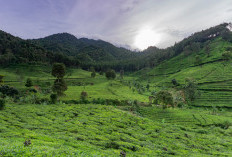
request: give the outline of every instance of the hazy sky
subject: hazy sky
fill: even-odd
[[[120,45],[128,45],[134,48],[138,48],[143,49],[150,45],[152,46],[167,47],[197,31],[225,22],[232,22],[232,0],[0,0],[0,29],[25,39],[32,38],[37,38],[47,36],[56,33],[67,32],[79,37],[85,37],[105,40]]]

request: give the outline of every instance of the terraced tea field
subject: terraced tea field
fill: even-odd
[[[26,104],[22,105],[14,104],[7,104],[6,109],[0,112],[0,155],[3,156],[118,156],[122,150],[129,156],[222,156],[232,156],[232,139],[230,138],[232,134],[232,124],[225,121],[231,117],[231,114],[226,111],[219,113],[221,118],[213,123],[208,119],[216,120],[216,115],[206,115],[207,122],[200,126],[198,122],[191,119],[191,114],[197,110],[175,110],[170,109],[166,111],[162,111],[154,108],[145,108],[141,109],[141,115],[148,118],[144,118],[115,108],[111,106],[92,104],[70,104],[44,105]],[[24,142],[30,138],[32,144],[24,147]],[[195,114],[197,118],[201,114],[209,112],[203,111]]]

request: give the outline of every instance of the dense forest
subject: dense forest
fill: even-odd
[[[154,47],[150,47],[141,52],[134,52],[123,48],[119,48],[107,42],[100,40],[96,40],[84,38],[78,39],[73,35],[66,33],[55,34],[41,39],[25,40],[13,36],[6,32],[0,31],[0,64],[5,66],[10,64],[29,63],[44,63],[51,64],[55,62],[59,62],[63,63],[67,66],[73,66],[77,67],[80,66],[87,71],[91,67],[95,67],[96,71],[105,71],[108,69],[114,69],[117,71],[123,70],[128,71],[134,71],[149,67],[153,67],[159,64],[163,61],[176,56],[183,52],[187,56],[194,52],[196,52],[200,49],[205,47],[207,50],[207,45],[214,39],[218,37],[230,42],[232,41],[232,34],[227,27],[229,26],[228,22],[196,33],[172,46],[165,49],[161,49]],[[206,53],[210,53],[208,50]]]

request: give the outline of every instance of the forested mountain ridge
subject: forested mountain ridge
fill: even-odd
[[[48,50],[55,52],[59,52],[69,56],[74,56],[80,59],[81,61],[85,62],[92,61],[90,62],[99,61],[105,61],[122,60],[132,58],[137,56],[137,54],[131,51],[124,48],[119,48],[110,43],[106,42],[102,40],[96,40],[84,38],[77,39],[75,36],[67,33],[59,33],[44,38],[36,39],[32,40],[32,42],[37,44],[43,47]]]
[[[48,63],[48,64],[56,62],[62,62],[67,65],[79,65],[79,61],[77,59],[70,57],[64,55],[59,53],[54,53],[45,49],[42,47],[27,40],[24,40],[20,38],[13,36],[10,34],[3,31],[0,31],[0,65],[7,66],[7,65],[25,63]]]
[[[172,46],[165,49],[160,49],[156,47],[151,47],[141,52],[137,53],[123,48],[119,48],[107,42],[100,40],[96,40],[84,38],[77,39],[75,36],[67,33],[61,33],[52,35],[44,38],[29,40],[24,40],[13,36],[6,32],[0,31],[0,64],[3,65],[23,63],[39,63],[37,62],[48,63],[61,62],[68,66],[80,66],[85,69],[89,69],[92,65],[98,71],[104,71],[108,69],[114,69],[119,72],[122,68],[126,71],[136,71],[148,67],[152,68],[162,63],[163,61],[168,60],[183,53],[187,56],[201,49],[206,49],[208,44],[213,40],[217,38],[221,38],[226,41],[232,42],[232,34],[228,28],[228,22],[220,25],[195,33]]]

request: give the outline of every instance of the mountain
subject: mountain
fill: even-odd
[[[0,64],[3,65],[23,63],[38,63],[38,62],[51,64],[55,62],[61,62],[69,66],[76,66],[81,65],[82,68],[89,69],[92,65],[98,71],[106,70],[111,68],[117,71],[123,69],[126,71],[136,71],[144,68],[157,66],[163,62],[179,55],[183,53],[187,56],[201,49],[204,49],[208,42],[210,42],[217,38],[221,38],[227,41],[232,41],[232,36],[229,29],[230,24],[226,23],[195,33],[172,46],[165,49],[160,49],[156,47],[150,47],[143,51],[138,53],[122,48],[117,47],[110,43],[100,40],[96,40],[84,38],[77,39],[75,36],[67,33],[61,33],[52,35],[44,38],[29,40],[24,40],[13,36],[6,32],[0,31]]]
[[[0,31],[0,65],[4,65],[5,66],[13,64],[28,63],[46,63],[50,64],[56,62],[61,62],[67,65],[67,66],[74,65],[76,66],[79,65],[79,61],[76,59],[72,57],[47,50],[39,45],[32,42],[28,40],[24,40],[20,38],[13,36],[10,34],[3,31]]]
[[[99,62],[121,60],[127,59],[131,58],[136,57],[136,53],[133,52],[124,48],[119,48],[110,43],[106,42],[102,40],[96,40],[84,38],[77,39],[75,36],[67,33],[58,33],[60,34],[56,34],[43,38],[31,40],[32,42],[41,46],[47,50],[55,52],[57,52],[70,56],[74,56],[84,62],[88,61],[95,62]]]

